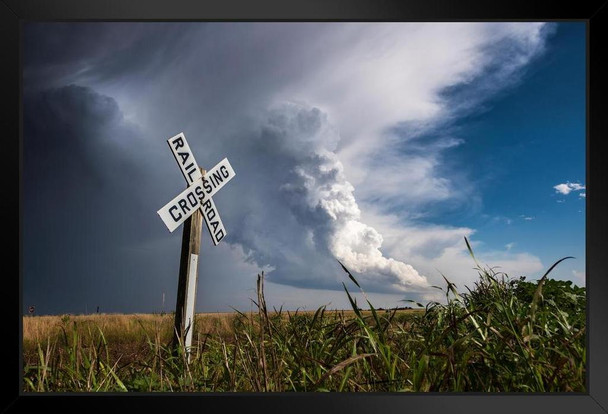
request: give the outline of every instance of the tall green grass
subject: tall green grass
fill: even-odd
[[[24,391],[166,391],[221,392],[334,391],[367,392],[371,391],[442,392],[528,392],[585,391],[586,354],[585,349],[585,297],[583,288],[573,289],[548,278],[548,274],[564,258],[554,264],[537,283],[516,279],[477,264],[478,280],[473,288],[461,293],[446,277],[444,287],[436,287],[445,295],[445,301],[427,303],[420,312],[400,312],[375,308],[354,276],[343,266],[351,288],[344,284],[344,290],[352,308],[352,312],[330,311],[321,306],[315,313],[292,312],[281,310],[268,311],[264,296],[264,273],[258,275],[255,313],[235,313],[229,332],[198,331],[188,355],[182,348],[173,353],[166,335],[160,325],[152,330],[142,325],[141,336],[146,342],[145,350],[121,364],[122,356],[106,339],[102,330],[87,325],[86,329],[67,318],[61,322],[61,335],[39,340],[36,361],[24,365]],[[359,290],[369,310],[362,310],[351,292],[352,288]]]

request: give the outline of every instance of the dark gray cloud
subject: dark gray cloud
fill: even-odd
[[[174,26],[164,23],[32,23],[25,23],[23,44],[24,84],[25,93],[54,86],[59,86],[78,76],[81,83],[100,82],[120,77],[126,83],[136,78],[143,79],[158,75],[159,68],[167,67],[167,63],[175,62],[182,53],[182,48],[187,47],[187,26]]]
[[[139,288],[160,280],[159,276],[171,267],[161,262],[135,261],[128,247],[140,244],[159,235],[159,231],[149,224],[154,215],[149,206],[155,198],[151,186],[154,177],[147,166],[146,151],[142,149],[141,158],[133,157],[124,151],[125,142],[137,141],[139,130],[124,120],[116,102],[87,88],[72,85],[48,90],[29,97],[24,101],[23,214],[23,261],[24,305],[38,304],[38,312],[80,312],[98,305],[104,310],[117,309],[136,311],[146,302],[148,290]]]

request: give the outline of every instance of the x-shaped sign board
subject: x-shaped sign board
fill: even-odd
[[[210,233],[214,245],[218,244],[227,234],[213,201],[212,196],[234,177],[235,173],[226,157],[203,176],[183,133],[181,133],[167,140],[170,148],[189,186],[182,192],[157,212],[171,233],[199,208],[200,208]]]

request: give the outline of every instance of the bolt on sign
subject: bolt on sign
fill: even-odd
[[[194,316],[200,245],[200,217],[203,217],[215,246],[227,235],[218,211],[212,198],[222,187],[236,175],[227,158],[225,158],[207,172],[200,169],[188,144],[184,134],[180,133],[167,141],[171,150],[186,181],[188,187],[179,194],[157,212],[171,233],[184,222],[190,218],[189,228],[184,227],[184,234],[182,240],[182,253],[181,257],[175,318],[176,343],[182,344],[187,350],[191,349]],[[200,210],[200,215],[193,215]]]

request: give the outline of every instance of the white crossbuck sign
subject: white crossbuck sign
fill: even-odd
[[[189,186],[182,192],[157,212],[171,233],[189,217],[193,214],[196,209],[200,208],[210,233],[214,245],[218,244],[227,234],[213,201],[212,196],[234,177],[235,173],[226,157],[211,169],[202,175],[183,133],[181,133],[167,140],[169,145]]]

